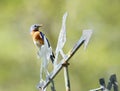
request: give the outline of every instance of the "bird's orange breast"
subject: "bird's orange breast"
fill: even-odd
[[[44,44],[44,41],[40,35],[40,32],[38,31],[34,32],[34,30],[31,34],[34,42],[36,41],[36,43],[40,43],[40,45]]]

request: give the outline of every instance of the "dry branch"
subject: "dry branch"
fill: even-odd
[[[75,53],[82,45],[85,41],[85,39],[81,39],[83,40],[79,39],[79,40],[74,46],[72,49],[72,50],[69,51],[66,58],[60,62],[56,68],[56,70],[50,73],[52,74],[50,75],[49,80],[48,78],[44,85],[38,87],[41,89],[41,88],[44,89],[48,86],[52,79],[53,81],[54,78],[64,66],[63,65],[63,64],[68,62],[70,59]]]

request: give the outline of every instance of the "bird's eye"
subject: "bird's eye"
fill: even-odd
[[[34,27],[37,27],[35,24]]]

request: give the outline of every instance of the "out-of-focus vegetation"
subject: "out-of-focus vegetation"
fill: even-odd
[[[106,81],[110,75],[114,73],[116,74],[119,82],[120,82],[120,60],[119,62],[120,56],[120,0],[0,0],[0,91],[37,91],[36,87],[35,87],[39,80],[39,68],[40,62],[38,58],[37,60],[35,46],[34,46],[30,35],[29,34],[29,29],[32,24],[37,23],[41,23],[44,25],[42,29],[48,38],[54,50],[55,50],[57,39],[61,25],[62,16],[66,11],[68,12],[67,25],[67,41],[64,49],[66,53],[70,50],[80,37],[83,29],[87,29],[90,28],[94,30],[92,38],[88,47],[85,51],[81,48],[74,56],[71,60],[70,64],[70,71],[69,69],[71,84],[72,91],[87,91],[92,88],[99,86],[98,81],[99,77],[105,77]],[[55,79],[55,83],[57,91],[65,91],[64,84],[63,72],[61,71]]]

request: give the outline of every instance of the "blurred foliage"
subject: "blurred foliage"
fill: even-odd
[[[54,50],[55,50],[58,36],[61,25],[62,16],[66,11],[68,12],[67,25],[67,41],[64,50],[67,53],[73,46],[77,41],[80,37],[83,29],[87,29],[90,28],[94,30],[92,38],[88,47],[85,51],[81,48],[74,56],[71,60],[70,64],[70,72],[69,70],[70,75],[71,85],[72,91],[87,91],[91,89],[99,86],[98,81],[99,78],[104,77],[108,81],[109,76],[114,73],[116,74],[119,82],[120,82],[120,71],[119,73],[120,65],[120,34],[120,0],[62,0],[30,0],[32,1],[26,0],[0,0],[0,12],[1,10],[0,17],[0,91],[37,91],[36,87],[35,87],[39,80],[39,68],[40,62],[38,58],[37,60],[36,54],[37,50],[36,50],[31,38],[29,34],[29,29],[32,24],[37,23],[41,23],[44,25],[42,29],[48,38]],[[63,72],[60,72],[58,76],[55,79],[55,83],[57,91],[65,91],[64,84]]]

